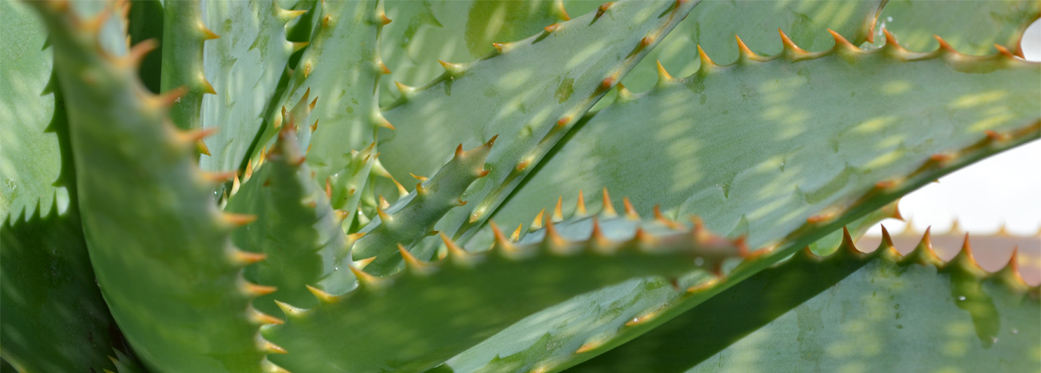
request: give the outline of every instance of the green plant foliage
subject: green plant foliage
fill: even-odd
[[[1041,329],[1035,320],[1040,311],[1037,302],[1026,298],[1026,284],[1011,275],[1017,262],[1014,255],[1006,267],[993,275],[979,268],[967,248],[945,264],[934,255],[927,233],[915,250],[905,255],[897,254],[887,234],[879,248],[866,256],[848,240],[837,254],[822,258],[804,251],[775,268],[768,269],[731,289],[734,295],[723,294],[638,339],[578,367],[578,372],[605,372],[654,371],[659,372],[742,371],[763,365],[787,370],[809,365],[824,370],[859,369],[929,370],[934,369],[1029,371],[1035,367]],[[937,341],[932,352],[912,357],[900,352],[921,347],[925,339]],[[726,320],[717,318],[732,309],[749,310]],[[653,359],[654,354],[670,354],[674,359]]]
[[[894,254],[889,240],[869,256],[853,249],[853,239],[883,218],[898,217],[897,199],[948,172],[1041,137],[1041,65],[1016,58],[1016,41],[1039,10],[1035,1],[990,1],[978,6],[917,1],[731,1],[713,0],[527,1],[267,0],[245,1],[2,1],[0,5],[4,91],[0,92],[0,219],[1,371],[314,372],[634,371],[747,370],[770,366],[788,370],[1027,369],[1040,363],[1037,284],[1025,285],[1015,264],[994,275],[980,269],[968,249],[946,264],[932,253],[928,236],[912,255]],[[940,346],[937,356],[907,353],[922,344]]]

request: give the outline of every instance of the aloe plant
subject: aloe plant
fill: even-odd
[[[928,233],[912,253],[897,253],[887,233],[873,253],[854,247],[853,240],[882,218],[897,217],[897,198],[958,168],[1041,137],[1041,65],[1021,59],[1017,40],[1041,11],[1037,1],[936,2],[926,1],[695,1],[316,1],[312,0],[84,2],[4,0],[3,7],[2,214],[2,349],[4,368],[20,371],[218,372],[523,371],[854,370],[1035,369],[1041,361],[1038,285],[1024,282],[1015,253],[997,273],[981,269],[968,245],[947,262],[934,255]]]

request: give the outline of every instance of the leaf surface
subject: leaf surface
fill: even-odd
[[[739,244],[711,236],[707,232],[650,221],[645,225],[622,216],[596,223],[588,217],[559,226],[559,230],[550,227],[514,244],[501,235],[493,250],[481,253],[468,253],[452,244],[446,260],[436,263],[427,263],[408,256],[406,270],[390,277],[378,278],[358,271],[360,288],[340,296],[315,292],[320,304],[315,308],[304,310],[285,307],[286,323],[264,329],[265,337],[286,348],[288,354],[271,358],[279,365],[295,371],[369,371],[392,370],[420,371],[428,369],[533,312],[583,292],[633,277],[653,275],[671,276],[696,267],[695,257],[702,257],[702,265],[710,267],[730,258],[739,258],[742,253]],[[329,329],[344,333],[328,333]]]
[[[502,54],[469,64],[447,65],[448,72],[386,113],[387,118],[399,129],[392,134],[393,138],[381,137],[382,162],[397,179],[404,179],[411,173],[429,176],[450,158],[443,152],[461,141],[464,147],[473,147],[497,135],[502,145],[492,150],[488,157],[490,174],[473,185],[467,195],[470,203],[462,208],[454,209],[438,224],[437,229],[455,237],[465,234],[468,229],[477,228],[562,135],[662,37],[683,18],[697,2],[639,1],[617,1],[601,14],[590,14],[558,24],[528,39],[502,46]]]
[[[78,170],[76,182],[86,241],[99,286],[114,316],[136,353],[150,368],[161,367],[181,371],[260,371],[274,366],[264,363],[264,355],[279,349],[258,337],[259,326],[266,321],[256,319],[249,311],[250,300],[267,290],[242,280],[241,271],[252,260],[230,245],[230,231],[245,218],[222,214],[213,203],[212,191],[216,184],[213,176],[200,172],[195,159],[198,132],[180,132],[165,116],[177,96],[153,96],[137,79],[136,66],[149,45],[138,45],[124,57],[115,56],[98,47],[98,28],[73,13],[51,3],[32,2],[51,33],[55,53],[56,69],[67,104],[73,155]]]
[[[925,243],[901,259],[886,243],[869,258],[826,259],[821,263],[804,253],[776,268],[771,268],[733,287],[734,297],[719,296],[642,337],[575,368],[580,372],[650,371],[663,372],[744,371],[767,365],[782,370],[838,370],[848,367],[870,370],[907,370],[922,371],[942,369],[1029,371],[1041,362],[1036,353],[1041,346],[1041,325],[1037,317],[1041,312],[1036,295],[1024,295],[1025,283],[1015,278],[1011,284],[1004,282],[1016,269],[1010,265],[997,275],[988,274],[962,254],[939,268],[933,265],[943,262],[913,263],[916,257],[932,257]],[[907,354],[923,346],[934,346],[935,353]],[[837,283],[830,271],[854,272]],[[662,354],[675,358],[652,360],[647,357]],[[756,320],[753,326],[740,319]],[[734,339],[720,340],[721,334]]]
[[[1038,137],[1041,90],[1034,84],[1041,72],[1039,65],[1001,56],[969,57],[942,50],[929,54],[909,54],[894,47],[861,53],[841,44],[838,52],[815,55],[785,52],[786,57],[757,63],[750,55],[734,66],[715,66],[592,115],[551,159],[496,215],[495,220],[509,225],[526,223],[540,208],[549,207],[560,194],[609,188],[615,196],[629,195],[637,211],[646,212],[653,202],[679,216],[698,213],[710,228],[733,237],[746,235],[751,246],[775,249],[774,261],[882,205],[962,165]],[[632,317],[667,304],[660,318],[636,327],[617,329],[623,336],[610,341],[625,340],[694,305],[759,270],[752,266],[728,275],[728,280],[714,289],[690,296],[663,292],[652,305],[638,304],[620,314]],[[648,296],[631,288],[602,289],[599,296],[621,305]],[[621,343],[611,342],[573,358],[580,361]],[[837,81],[843,84],[819,85],[816,81]],[[572,307],[593,309],[595,302]],[[474,248],[488,239],[474,238]],[[849,84],[863,78],[864,84]]]
[[[285,24],[297,15],[279,7],[274,0],[260,1],[208,1],[204,3],[207,27],[221,37],[204,44],[202,64],[206,75],[216,94],[203,96],[201,104],[201,127],[219,130],[205,140],[210,155],[201,159],[201,167],[208,171],[231,171],[239,169],[262,126],[263,120],[269,110],[278,110],[269,103],[282,92],[277,88],[295,45],[286,40]]]
[[[901,44],[912,51],[928,51],[940,46],[934,36],[940,36],[956,49],[966,54],[981,55],[993,53],[995,44],[1021,55],[1020,42],[1023,33],[1031,22],[1041,17],[1041,3],[1030,0],[969,0],[947,1],[897,0],[890,0],[879,18],[877,45],[881,45],[882,29],[888,30],[899,37]]]

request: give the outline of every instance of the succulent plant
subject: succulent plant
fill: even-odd
[[[661,1],[363,1],[313,0],[2,2],[2,190],[2,349],[5,371],[233,372],[548,371],[829,370],[1033,370],[1041,361],[1038,285],[1024,282],[1015,253],[997,272],[981,269],[968,244],[947,262],[936,255],[928,232],[912,253],[897,253],[887,231],[875,251],[855,248],[854,238],[896,211],[897,198],[962,166],[1041,137],[1041,65],[1021,59],[1019,37],[1041,11],[1038,1]]]

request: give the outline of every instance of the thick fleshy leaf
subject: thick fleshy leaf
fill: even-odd
[[[259,1],[208,1],[204,3],[207,27],[221,37],[205,43],[202,67],[216,94],[203,96],[201,106],[201,127],[217,129],[216,133],[205,140],[210,155],[201,159],[201,167],[208,171],[234,171],[242,166],[266,116],[278,107],[269,103],[282,92],[276,89],[291,54],[296,46],[286,40],[285,24],[300,14],[281,9],[274,0]]]
[[[495,52],[494,43],[504,43],[518,41],[538,32],[548,25],[566,19],[558,0],[513,1],[449,0],[426,1],[420,6],[413,0],[388,0],[385,5],[387,16],[394,21],[385,27],[381,43],[381,53],[384,62],[393,72],[390,78],[407,86],[422,85],[444,73],[444,69],[437,61],[467,62],[479,59]],[[392,103],[401,93],[393,84],[382,84],[380,100],[384,105]]]
[[[494,217],[503,224],[523,223],[562,193],[569,195],[579,190],[595,191],[607,186],[615,196],[628,196],[638,211],[645,212],[658,203],[666,210],[699,214],[710,228],[733,236],[747,234],[752,246],[770,245],[813,220],[825,220],[849,209],[865,195],[887,196],[886,191],[901,188],[902,179],[958,162],[957,151],[970,147],[1009,144],[1004,140],[1014,132],[1024,139],[1036,138],[1041,108],[1041,89],[1034,82],[1041,77],[1041,65],[1001,55],[972,57],[941,49],[929,54],[908,53],[895,45],[867,52],[839,42],[833,51],[815,55],[787,49],[781,57],[765,61],[750,55],[732,66],[703,65],[701,72],[617,104],[587,118],[568,141]],[[840,82],[819,86],[818,81]]]
[[[0,62],[4,67],[0,72],[0,78],[6,87],[0,91],[0,130],[4,134],[0,139],[0,222],[16,218],[39,207],[43,211],[50,211],[57,195],[60,209],[64,210],[68,202],[68,192],[64,187],[54,186],[60,175],[62,161],[58,136],[45,132],[47,128],[65,120],[61,106],[55,103],[61,98],[55,91],[55,83],[51,82],[52,74],[52,59],[50,49],[45,49],[46,33],[28,7],[21,2],[5,1],[0,5],[1,37],[6,42],[0,50]]]
[[[253,301],[253,307],[268,315],[282,316],[274,301],[281,301],[297,307],[314,307],[317,303],[305,286],[313,286],[337,294],[346,292],[354,286],[353,275],[347,270],[349,246],[340,225],[340,219],[331,207],[325,194],[312,180],[309,168],[304,164],[297,146],[294,125],[285,124],[273,152],[267,155],[265,161],[229,198],[225,211],[233,213],[254,215],[258,220],[233,232],[232,240],[240,249],[266,255],[265,260],[247,268],[245,276],[248,281],[277,288],[275,292],[263,295]]]
[[[397,179],[404,179],[411,173],[429,176],[451,157],[445,151],[461,141],[464,147],[473,147],[497,135],[501,144],[487,156],[490,174],[470,187],[467,206],[451,210],[436,228],[454,237],[458,237],[481,225],[508,194],[585,112],[690,11],[698,1],[617,1],[606,6],[604,11],[549,26],[543,32],[528,39],[500,46],[502,54],[468,64],[445,64],[446,74],[403,100],[385,115],[399,130],[381,138],[382,163]]]
[[[983,55],[994,52],[994,44],[1021,55],[1020,42],[1023,33],[1029,25],[1041,15],[1041,2],[1030,0],[951,0],[941,1],[919,0],[890,0],[879,18],[877,46],[882,44],[882,29],[887,30],[898,36],[900,43],[911,51],[926,51],[936,49],[939,45],[934,36],[940,36],[954,48],[966,54]]]
[[[1041,346],[1041,308],[1036,295],[1023,295],[1025,284],[1014,278],[1012,283],[1001,283],[1017,270],[1011,263],[994,281],[980,278],[988,275],[968,256],[961,254],[938,270],[934,259],[927,263],[909,263],[919,256],[934,258],[926,244],[904,257],[904,263],[896,262],[890,245],[885,244],[868,259],[826,258],[819,264],[812,255],[801,254],[776,268],[768,269],[640,338],[574,368],[580,372],[614,372],[653,371],[658,372],[745,371],[765,366],[791,371],[810,370],[834,371],[854,367],[869,371],[931,371],[951,368],[970,371],[1029,371],[1041,364],[1037,351]],[[935,353],[906,354],[929,345]],[[672,359],[652,359],[665,354]],[[848,278],[836,281],[854,271]]]
[[[385,209],[377,206],[377,217],[359,232],[365,235],[352,246],[352,254],[355,260],[372,260],[366,267],[367,272],[379,276],[387,275],[399,269],[403,259],[397,248],[399,244],[408,249],[419,240],[434,234],[434,224],[449,210],[467,204],[461,199],[468,186],[488,173],[484,168],[485,160],[494,143],[494,138],[488,142],[468,151],[464,151],[459,146],[453,159],[428,180],[417,184],[416,190]],[[413,255],[423,260],[429,260],[433,254],[432,250],[411,250]]]
[[[563,191],[598,190],[606,184],[614,195],[629,195],[637,211],[647,211],[653,202],[679,214],[700,213],[708,228],[735,236],[747,234],[750,246],[776,248],[775,261],[910,190],[986,155],[1038,138],[1041,91],[1034,83],[1041,74],[1039,65],[1003,56],[969,57],[942,50],[929,54],[908,54],[894,45],[867,53],[841,43],[832,54],[812,55],[786,50],[785,57],[759,63],[752,55],[733,67],[707,65],[705,71],[592,115],[554,156],[494,218],[509,225],[524,223]],[[678,292],[656,294],[653,309],[666,304],[661,321],[685,310],[712,295],[709,290],[690,297]],[[580,360],[617,345],[659,323],[619,329],[620,334],[602,347],[574,357]],[[602,290],[602,296],[622,304],[633,299],[648,299],[648,293],[620,287]],[[730,275],[719,291],[762,268],[749,267]],[[868,78],[864,84],[809,85],[806,80],[847,82]],[[642,305],[618,313],[620,317],[635,317],[648,310]],[[577,308],[592,309],[596,303],[591,303]]]
[[[18,216],[0,226],[0,301],[2,305],[2,356],[21,371],[99,371],[115,368],[107,356],[115,356],[114,348],[122,348],[122,338],[95,282],[79,217],[73,210],[59,217],[56,205],[51,204],[52,210],[44,216],[37,210],[25,218]]]
[[[569,360],[581,361],[575,358],[575,352],[591,342],[590,346],[607,342],[615,330],[636,325],[653,317],[663,309],[660,300],[679,293],[662,279],[638,279],[628,281],[624,285],[581,295],[525,318],[446,362],[445,367],[455,372],[467,372],[530,371],[542,368],[557,371],[570,365]],[[848,225],[849,231],[839,230],[806,247],[810,252],[825,255],[833,253],[843,243],[844,233],[851,231],[853,237],[859,236],[869,228],[883,219],[898,215],[895,202]],[[734,298],[733,290],[759,277],[754,277],[712,298],[707,302],[720,298]],[[698,284],[706,278],[695,272],[685,277],[685,286]],[[628,298],[616,288],[626,288],[641,292],[643,296]],[[848,272],[835,272],[834,282],[858,268],[854,265]]]
[[[200,0],[166,1],[164,8],[161,78],[160,90],[165,93],[178,88],[184,92],[182,96],[172,108],[170,117],[179,128],[186,130],[197,129],[201,127],[200,111],[203,94],[214,92],[204,73],[204,42],[219,37],[206,27],[203,21]]]
[[[150,45],[138,45],[125,57],[114,56],[98,47],[98,29],[54,2],[31,2],[48,26],[55,53],[56,69],[66,99],[73,154],[78,171],[76,184],[83,221],[83,229],[98,283],[116,319],[137,355],[149,366],[188,371],[261,371],[265,354],[278,349],[256,336],[262,320],[257,320],[247,311],[251,299],[269,290],[243,281],[241,271],[251,260],[229,243],[230,230],[246,219],[219,213],[210,195],[215,183],[211,175],[200,173],[195,161],[197,132],[180,132],[165,117],[176,96],[154,96],[139,83],[135,66]]]
[[[325,1],[316,5],[316,16],[319,20],[309,44],[300,59],[283,95],[276,100],[276,104],[287,105],[298,102],[305,94],[317,100],[310,118],[317,122],[316,131],[310,142],[311,149],[306,151],[308,164],[316,173],[316,179],[321,183],[334,174],[346,170],[351,151],[360,149],[372,141],[376,129],[385,122],[378,108],[376,91],[384,68],[378,53],[379,32],[383,25],[381,1]],[[274,137],[278,130],[275,118],[270,118],[253,153],[258,154]]]
[[[492,250],[482,253],[467,253],[448,240],[447,259],[438,263],[423,262],[410,255],[406,257],[406,270],[390,277],[378,278],[358,271],[359,288],[342,296],[315,291],[320,306],[306,310],[285,307],[286,323],[265,329],[263,336],[286,348],[288,354],[270,358],[281,366],[294,371],[419,371],[431,368],[528,314],[583,292],[633,277],[654,275],[673,276],[701,265],[712,269],[728,258],[740,258],[745,252],[740,244],[718,238],[696,227],[692,230],[675,222],[654,220],[642,223],[624,216],[600,220],[588,217],[556,226],[552,225],[514,244],[494,228],[499,238]],[[331,334],[329,330],[351,331]]]
[[[696,46],[701,46],[716,63],[729,64],[738,59],[739,51],[734,41],[736,35],[740,37],[752,51],[764,55],[774,55],[782,51],[782,43],[777,30],[781,29],[798,45],[807,51],[823,51],[833,47],[833,38],[824,31],[831,29],[857,45],[872,37],[875,20],[883,4],[881,0],[836,1],[830,0],[764,1],[760,0],[705,0],[638,65],[623,80],[625,87],[634,92],[642,92],[652,87],[659,79],[657,61],[670,73],[676,76],[687,76],[696,72],[701,64]],[[605,99],[601,104],[610,103]]]

